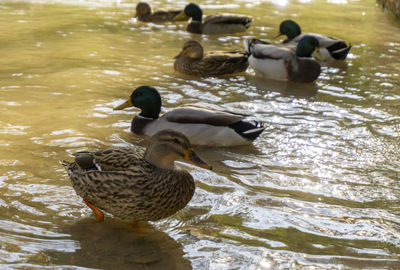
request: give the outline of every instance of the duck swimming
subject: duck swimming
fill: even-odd
[[[244,120],[246,115],[222,111],[191,105],[183,106],[172,110],[160,116],[161,106],[161,97],[158,91],[154,87],[148,86],[140,86],[134,90],[128,100],[114,109],[119,110],[129,107],[134,106],[141,109],[141,113],[132,120],[131,130],[134,134],[151,136],[161,130],[166,129],[171,129],[180,132],[186,136],[193,145],[212,146],[231,146],[248,144],[255,140],[265,129],[262,123],[254,121],[254,123],[248,122]]]
[[[331,37],[325,36],[321,34],[313,33],[307,33],[306,35],[315,37],[319,42],[319,50],[325,59],[340,60],[344,60],[347,56],[352,46],[350,45],[348,46],[344,41]],[[287,39],[282,42],[285,43],[292,43],[297,44],[305,36],[301,34],[301,29],[299,25],[295,21],[291,20],[285,20],[280,24],[279,31],[279,35],[286,35]]]
[[[243,72],[248,68],[248,59],[247,54],[240,52],[224,52],[220,51],[204,53],[204,49],[200,43],[191,39],[185,43],[181,52],[175,57],[174,68],[177,71],[184,74],[198,76],[218,76]]]
[[[149,3],[147,2],[139,2],[136,6],[136,13],[134,17],[143,22],[171,22],[176,21],[175,17],[183,11],[178,9],[163,10],[153,11]],[[179,20],[184,21],[186,21],[190,18],[186,16],[186,17],[182,16]]]
[[[187,27],[186,30],[191,33],[212,35],[210,34],[231,34],[239,32],[243,32],[247,30],[252,22],[252,18],[248,16],[244,15],[234,14],[220,14],[212,15],[208,16],[203,19],[203,13],[201,8],[197,4],[191,3],[186,6],[182,12],[175,17],[176,20],[180,20],[182,18],[188,17],[192,18]]]
[[[311,57],[312,53],[316,50],[318,55],[318,48],[319,42],[315,37],[306,35],[299,42],[296,47],[292,45],[273,44],[265,43],[259,40],[254,39],[249,42],[245,41],[245,47],[249,54],[249,63],[256,73],[266,78],[278,80],[287,80],[301,82],[311,82],[317,79],[321,71],[320,64]]]

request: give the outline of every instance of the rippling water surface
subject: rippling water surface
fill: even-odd
[[[0,263],[9,267],[131,269],[305,269],[370,268],[399,269],[400,240],[400,161],[399,156],[400,136],[400,22],[376,6],[375,1],[254,1],[244,0],[198,1],[206,14],[223,11],[253,15],[254,23],[246,34],[223,37],[191,35],[185,32],[185,24],[143,24],[132,19],[136,2],[104,1],[56,1],[51,4],[35,0],[31,2],[0,2]],[[145,140],[129,133],[130,122],[137,109],[115,112],[111,109],[128,96],[135,87],[144,84],[154,85],[162,92],[164,112],[184,103],[197,103],[248,114],[266,123],[267,129],[253,146],[199,150],[202,157],[214,165],[214,172],[189,167],[197,185],[195,196],[184,210],[172,217],[153,224],[154,230],[140,234],[108,216],[105,223],[97,224],[91,213],[74,191],[59,160],[70,159],[72,152],[133,144],[146,145]],[[313,85],[263,81],[255,77],[253,70],[235,77],[209,78],[186,77],[173,71],[173,58],[180,50],[184,42],[191,38],[201,41],[207,50],[241,49],[243,37],[270,39],[277,33],[279,22],[291,17],[301,24],[303,30],[328,34],[344,39],[354,45],[346,62],[325,64],[320,77]],[[183,7],[186,2],[164,1],[152,2],[155,7]]]

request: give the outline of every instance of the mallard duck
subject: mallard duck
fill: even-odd
[[[105,211],[120,219],[136,221],[153,221],[168,217],[185,207],[194,194],[195,186],[192,176],[187,171],[176,168],[174,164],[175,160],[186,160],[200,167],[211,169],[211,167],[200,159],[192,149],[189,140],[181,133],[170,130],[162,130],[153,136],[147,149],[136,146],[132,148],[110,149],[94,152],[76,152],[74,162],[60,161],[66,170],[76,192],[93,211],[98,221],[104,221],[104,215],[101,210]]]
[[[175,17],[175,20],[179,20],[187,16],[192,18],[191,22],[188,25],[186,30],[191,33],[202,34],[231,34],[239,32],[243,32],[247,30],[252,22],[252,18],[248,16],[235,14],[219,14],[207,16],[203,21],[202,19],[203,13],[200,7],[193,3],[186,5],[186,6],[182,12]]]
[[[151,7],[149,3],[147,2],[139,2],[136,6],[136,13],[134,17],[138,19],[139,21],[148,22],[162,22],[175,21],[175,17],[183,11],[178,9],[164,10],[160,10],[153,12]],[[179,20],[182,21],[186,21],[190,18],[186,16],[186,17],[182,16]]]
[[[291,45],[267,44],[255,39],[245,43],[245,47],[249,54],[249,64],[257,73],[267,78],[279,80],[286,80],[302,82],[311,82],[317,79],[321,71],[319,63],[310,57],[315,50],[318,55],[318,41],[315,37],[306,35],[300,40],[295,49]]]
[[[204,53],[204,49],[200,43],[194,40],[190,40],[184,44],[182,51],[175,57],[174,69],[179,72],[187,75],[204,76],[218,76],[246,71],[248,65],[247,54],[239,52],[220,52],[220,51]]]
[[[190,141],[193,145],[212,146],[231,146],[248,144],[259,136],[265,128],[262,123],[257,122],[253,123],[244,121],[245,115],[214,110],[190,105],[177,108],[166,113],[159,117],[161,106],[161,97],[159,93],[155,88],[148,86],[141,86],[135,89],[127,101],[115,108],[115,110],[120,110],[129,107],[134,106],[141,109],[141,113],[132,120],[131,131],[136,134],[151,136],[161,130],[166,129],[170,129],[178,131],[184,134]]]
[[[352,46],[351,45],[347,46],[347,45],[344,41],[334,38],[315,33],[307,33],[306,35],[312,36],[319,40],[319,49],[323,57],[326,59],[344,60],[347,56]],[[305,36],[301,34],[301,29],[299,25],[295,21],[291,20],[285,20],[280,24],[279,31],[279,35],[286,35],[287,39],[282,42],[285,43],[294,43],[296,44]]]

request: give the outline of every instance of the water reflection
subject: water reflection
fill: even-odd
[[[270,91],[273,92],[277,92],[286,97],[305,98],[310,98],[316,95],[318,90],[318,86],[315,82],[311,83],[299,83],[288,81],[282,81],[262,79],[257,76],[252,76],[248,75],[247,77],[248,81],[251,85],[255,86],[259,94],[263,95]]]
[[[399,167],[400,65],[398,61],[400,33],[400,23],[377,7],[374,1],[349,1],[345,4],[333,4],[345,1],[307,0],[280,1],[286,6],[278,6],[275,1],[223,0],[217,5],[211,0],[199,1],[207,13],[228,12],[251,14],[255,21],[245,34],[226,37],[196,37],[186,33],[184,23],[161,25],[131,22],[136,1],[120,2],[111,0],[53,1],[62,4],[50,4],[43,0],[0,2],[1,65],[0,110],[0,261],[3,267],[42,269],[46,268],[146,268],[219,269],[318,269],[377,268],[400,269]],[[163,113],[183,104],[192,103],[246,114],[265,123],[268,129],[249,147],[221,149],[199,149],[201,155],[215,166],[215,172],[191,169],[197,188],[194,197],[185,210],[170,218],[156,223],[158,229],[143,235],[129,231],[126,226],[110,219],[104,224],[93,223],[90,212],[75,193],[58,161],[70,158],[68,153],[132,144],[147,145],[145,139],[132,135],[129,129],[135,110],[117,113],[111,110],[136,87],[145,84],[159,88],[163,99]],[[187,39],[194,38],[202,42],[208,50],[242,50],[242,39],[256,37],[268,40],[275,35],[280,22],[288,18],[296,19],[308,31],[334,35],[355,45],[345,62],[322,63],[321,77],[312,85],[260,80],[249,70],[240,76],[213,78],[190,78],[173,72],[173,59]],[[185,1],[154,1],[155,8],[185,6]]]
[[[49,263],[58,265],[69,266],[77,265],[84,267],[103,269],[164,269],[168,270],[179,269],[192,269],[191,264],[187,259],[183,258],[183,247],[165,233],[150,227],[144,232],[139,232],[129,228],[128,223],[119,223],[115,221],[107,221],[103,223],[92,222],[94,220],[82,220],[78,222],[64,227],[60,230],[64,234],[68,234],[72,240],[76,241],[76,249],[73,251],[47,251],[46,253],[49,258]]]

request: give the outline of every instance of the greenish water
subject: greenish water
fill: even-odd
[[[400,23],[371,1],[223,1],[198,1],[206,13],[229,12],[253,15],[254,21],[248,32],[227,37],[197,36],[185,32],[185,23],[160,25],[139,23],[132,19],[136,2],[90,1],[54,1],[0,2],[0,262],[5,268],[132,269],[356,269],[364,268],[399,269],[400,240],[400,155],[400,80]],[[267,129],[252,146],[198,150],[215,167],[214,172],[189,167],[197,186],[194,198],[184,210],[172,217],[152,224],[154,228],[142,235],[107,215],[105,223],[97,224],[90,211],[73,190],[59,160],[70,159],[73,152],[130,144],[147,144],[143,139],[129,133],[130,122],[137,109],[115,112],[111,109],[128,96],[134,88],[144,84],[156,86],[162,94],[165,111],[186,103],[198,103],[232,111],[247,113],[267,124]],[[313,84],[298,84],[259,80],[251,69],[237,77],[197,78],[180,75],[173,70],[173,58],[189,38],[199,40],[207,50],[227,50],[242,49],[242,38],[257,37],[270,40],[277,32],[279,22],[287,18],[295,18],[306,32],[318,32],[338,37],[352,43],[353,47],[345,63],[324,65],[319,79]],[[183,7],[186,2],[163,1],[152,2],[155,7]]]

